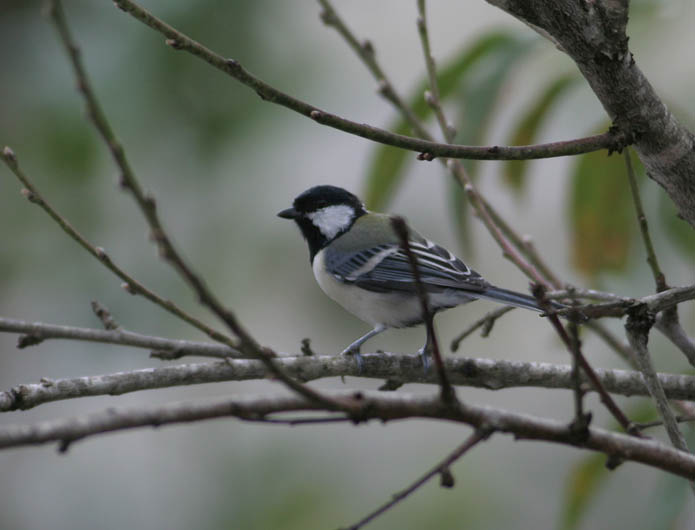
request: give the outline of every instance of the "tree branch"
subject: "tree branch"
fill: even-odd
[[[225,58],[205,47],[161,20],[130,0],[115,0],[115,4],[138,20],[167,37],[167,43],[174,49],[187,51],[257,92],[264,101],[280,105],[312,119],[318,123],[377,142],[421,153],[427,153],[432,157],[461,158],[484,160],[523,160],[575,155],[605,149],[612,151],[621,149],[625,144],[625,138],[611,131],[599,135],[567,141],[555,142],[531,146],[488,146],[484,147],[443,144],[397,134],[365,124],[352,121],[322,110],[310,104],[295,98],[269,85],[243,68],[238,61]]]
[[[173,359],[186,355],[198,355],[208,357],[229,358],[243,358],[247,357],[237,350],[221,344],[198,342],[165,338],[140,334],[120,328],[116,330],[107,330],[31,322],[0,317],[0,332],[20,333],[24,334],[18,341],[19,348],[37,344],[48,339],[71,339],[92,342],[122,345],[161,351],[170,353]]]
[[[695,456],[669,447],[655,440],[640,439],[595,428],[589,428],[589,437],[580,443],[564,423],[489,407],[468,405],[458,402],[444,404],[439,396],[416,396],[402,393],[358,392],[327,393],[334,400],[355,400],[362,404],[360,417],[352,417],[357,422],[373,419],[385,421],[410,418],[424,418],[439,419],[468,424],[475,428],[490,428],[499,432],[511,434],[517,439],[547,441],[601,452],[614,459],[639,462],[691,480],[695,477]],[[0,427],[0,448],[60,442],[60,449],[66,450],[72,442],[98,434],[148,426],[159,427],[163,425],[226,417],[251,418],[262,418],[272,414],[323,409],[317,402],[298,395],[290,396],[217,398],[212,400],[176,403],[134,409],[122,408],[110,408],[106,411],[71,418],[46,421],[28,425],[12,425]]]
[[[28,409],[45,403],[75,398],[105,395],[115,395],[144,390],[227,381],[239,381],[265,379],[271,373],[258,359],[228,359],[224,361],[182,364],[92,376],[53,380],[45,378],[38,383],[22,384],[0,393],[0,412]],[[452,357],[444,359],[444,365],[450,384],[495,390],[518,388],[572,389],[575,385],[571,366],[545,363]],[[348,376],[379,379],[397,379],[403,383],[417,383],[438,384],[437,374],[423,372],[421,360],[417,355],[406,355],[395,353],[363,354],[364,365],[361,371],[351,360],[340,356],[289,356],[276,358],[275,362],[286,374],[305,382],[323,378]],[[649,392],[639,371],[596,369],[597,378],[609,393],[627,396],[648,396]],[[656,375],[668,399],[695,401],[695,376],[660,373]],[[580,381],[585,385],[589,380],[583,376]]]
[[[177,317],[195,327],[213,339],[225,343],[231,348],[237,349],[239,344],[231,338],[217,331],[184,311],[173,302],[162,297],[149,289],[129,275],[114,262],[105,250],[92,244],[73,227],[40,193],[20,167],[15,154],[10,147],[5,147],[0,156],[8,167],[25,187],[22,191],[22,195],[28,200],[41,208],[59,225],[61,229],[108,269],[124,282],[122,286],[128,293],[140,295]]]
[[[695,136],[673,116],[637,65],[628,47],[628,38],[625,32],[628,18],[628,2],[577,2],[573,0],[558,0],[550,3],[545,0],[486,0],[536,29],[540,28],[540,33],[547,36],[573,59],[613,122],[629,139],[634,140],[634,146],[646,168],[649,176],[661,185],[675,204],[681,217],[695,228],[695,189],[692,178],[692,169],[695,165]]]
[[[354,404],[347,402],[340,404],[333,402],[317,391],[308,387],[286,375],[273,361],[275,353],[257,343],[241,324],[234,313],[220,302],[214,292],[210,290],[200,276],[195,273],[176,249],[160,221],[154,198],[145,194],[135,174],[129,164],[123,148],[115,136],[105,115],[100,107],[82,66],[79,51],[72,38],[59,0],[51,0],[50,11],[70,60],[81,92],[85,99],[89,115],[107,146],[111,151],[115,162],[121,172],[121,186],[130,192],[150,227],[151,235],[157,246],[161,255],[193,290],[201,303],[220,319],[239,340],[236,342],[219,333],[211,337],[231,347],[237,348],[247,355],[259,358],[274,376],[288,387],[303,396],[335,410],[352,409]]]
[[[449,455],[421,477],[403,490],[393,495],[391,500],[381,506],[356,523],[350,526],[348,530],[357,530],[363,527],[373,520],[392,508],[425,484],[436,475],[449,476],[453,481],[449,471],[449,467],[480,442],[488,438],[493,432],[489,429],[480,428],[476,430],[460,445]],[[453,483],[444,483],[444,478],[442,478],[443,482],[446,487],[453,487]]]

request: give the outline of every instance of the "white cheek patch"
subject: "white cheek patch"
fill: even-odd
[[[306,215],[320,231],[325,238],[332,239],[338,234],[349,227],[355,216],[355,212],[353,207],[346,205],[332,205]]]

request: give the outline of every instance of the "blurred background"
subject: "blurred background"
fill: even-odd
[[[260,342],[283,352],[297,352],[302,338],[309,337],[316,352],[335,354],[368,328],[324,296],[314,282],[305,245],[295,227],[275,217],[301,191],[320,182],[340,185],[362,195],[374,209],[401,213],[424,234],[457,252],[493,283],[525,292],[527,280],[506,260],[465,204],[439,163],[416,162],[414,153],[398,152],[314,123],[288,110],[262,102],[256,94],[193,57],[165,46],[162,37],[106,2],[65,1],[67,15],[96,92],[143,185],[156,196],[163,221],[181,251]],[[355,522],[426,471],[471,433],[466,426],[420,421],[382,424],[290,427],[246,424],[231,419],[92,437],[61,455],[50,445],[0,451],[0,528],[260,528],[333,528]],[[132,199],[116,187],[116,167],[87,119],[67,59],[39,2],[4,0],[0,5],[0,145],[10,145],[37,187],[81,232],[141,282],[215,325],[147,240],[145,224]],[[376,528],[691,528],[695,511],[685,482],[631,462],[606,473],[602,457],[556,445],[522,442],[498,434],[455,465],[456,488],[444,491],[434,481],[369,527]],[[569,60],[520,23],[484,2],[439,1],[428,6],[432,49],[440,67],[446,109],[459,129],[458,143],[517,144],[568,139],[606,130],[606,115]],[[565,280],[633,297],[651,293],[654,286],[637,232],[621,157],[597,155],[522,163],[483,162],[469,165],[486,197],[524,234],[530,234],[553,269]],[[377,94],[374,80],[337,34],[320,21],[317,2],[248,2],[148,0],[145,6],[169,23],[289,94],[352,120],[400,130],[399,115]],[[141,298],[124,293],[118,280],[67,237],[42,211],[21,198],[15,177],[3,165],[0,170],[0,316],[32,321],[100,327],[88,304],[99,299],[124,328],[148,334],[203,341],[202,335]],[[668,2],[632,1],[629,34],[634,58],[681,121],[693,125],[694,72],[683,65],[692,64],[694,4],[675,0]],[[369,38],[394,85],[436,131],[421,98],[425,72],[416,27],[416,2],[343,0],[334,6],[360,38]],[[40,380],[108,373],[161,365],[143,349],[52,340],[18,351],[14,335],[0,334],[0,390]],[[66,417],[114,406],[138,406],[210,396],[285,392],[279,384],[263,381],[204,385],[60,402],[0,415],[0,425]],[[469,337],[458,356],[568,363],[567,355],[547,324],[528,312],[514,311],[497,323],[490,338]],[[642,176],[640,182],[656,248],[671,285],[693,284],[694,233],[675,218],[673,209],[656,184]],[[459,388],[463,400],[565,420],[573,413],[570,391],[520,389],[494,392]],[[438,316],[438,332],[444,344],[494,305],[481,301]],[[369,343],[370,348],[414,353],[421,344],[424,329],[388,332]],[[658,370],[691,373],[686,360],[655,332],[649,344]],[[626,364],[588,333],[584,350],[595,366],[625,368]],[[378,388],[380,381],[347,378],[313,383],[322,388]],[[629,414],[654,415],[647,399],[618,400]],[[593,396],[588,397],[597,425],[614,427]],[[681,306],[681,320],[692,335],[695,331],[693,303]],[[407,385],[402,392],[432,392],[431,386]],[[622,334],[620,322],[607,323]]]

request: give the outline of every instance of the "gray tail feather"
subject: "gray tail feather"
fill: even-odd
[[[490,300],[527,309],[543,312],[536,299],[532,296],[497,287],[491,286],[481,293],[476,293],[476,297]],[[565,307],[564,305],[550,301],[552,309],[561,309]]]

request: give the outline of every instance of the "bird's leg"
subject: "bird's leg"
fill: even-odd
[[[425,374],[429,373],[430,363],[430,359],[433,348],[432,341],[432,337],[430,331],[433,327],[433,318],[434,317],[430,316],[430,322],[426,324],[426,340],[424,345],[419,349],[417,353],[421,358]]]
[[[342,351],[341,355],[350,355],[354,356],[356,362],[360,373],[363,371],[364,362],[360,352],[361,345],[371,338],[382,332],[386,329],[386,326],[381,325],[377,325],[370,331],[350,344],[349,346]]]

